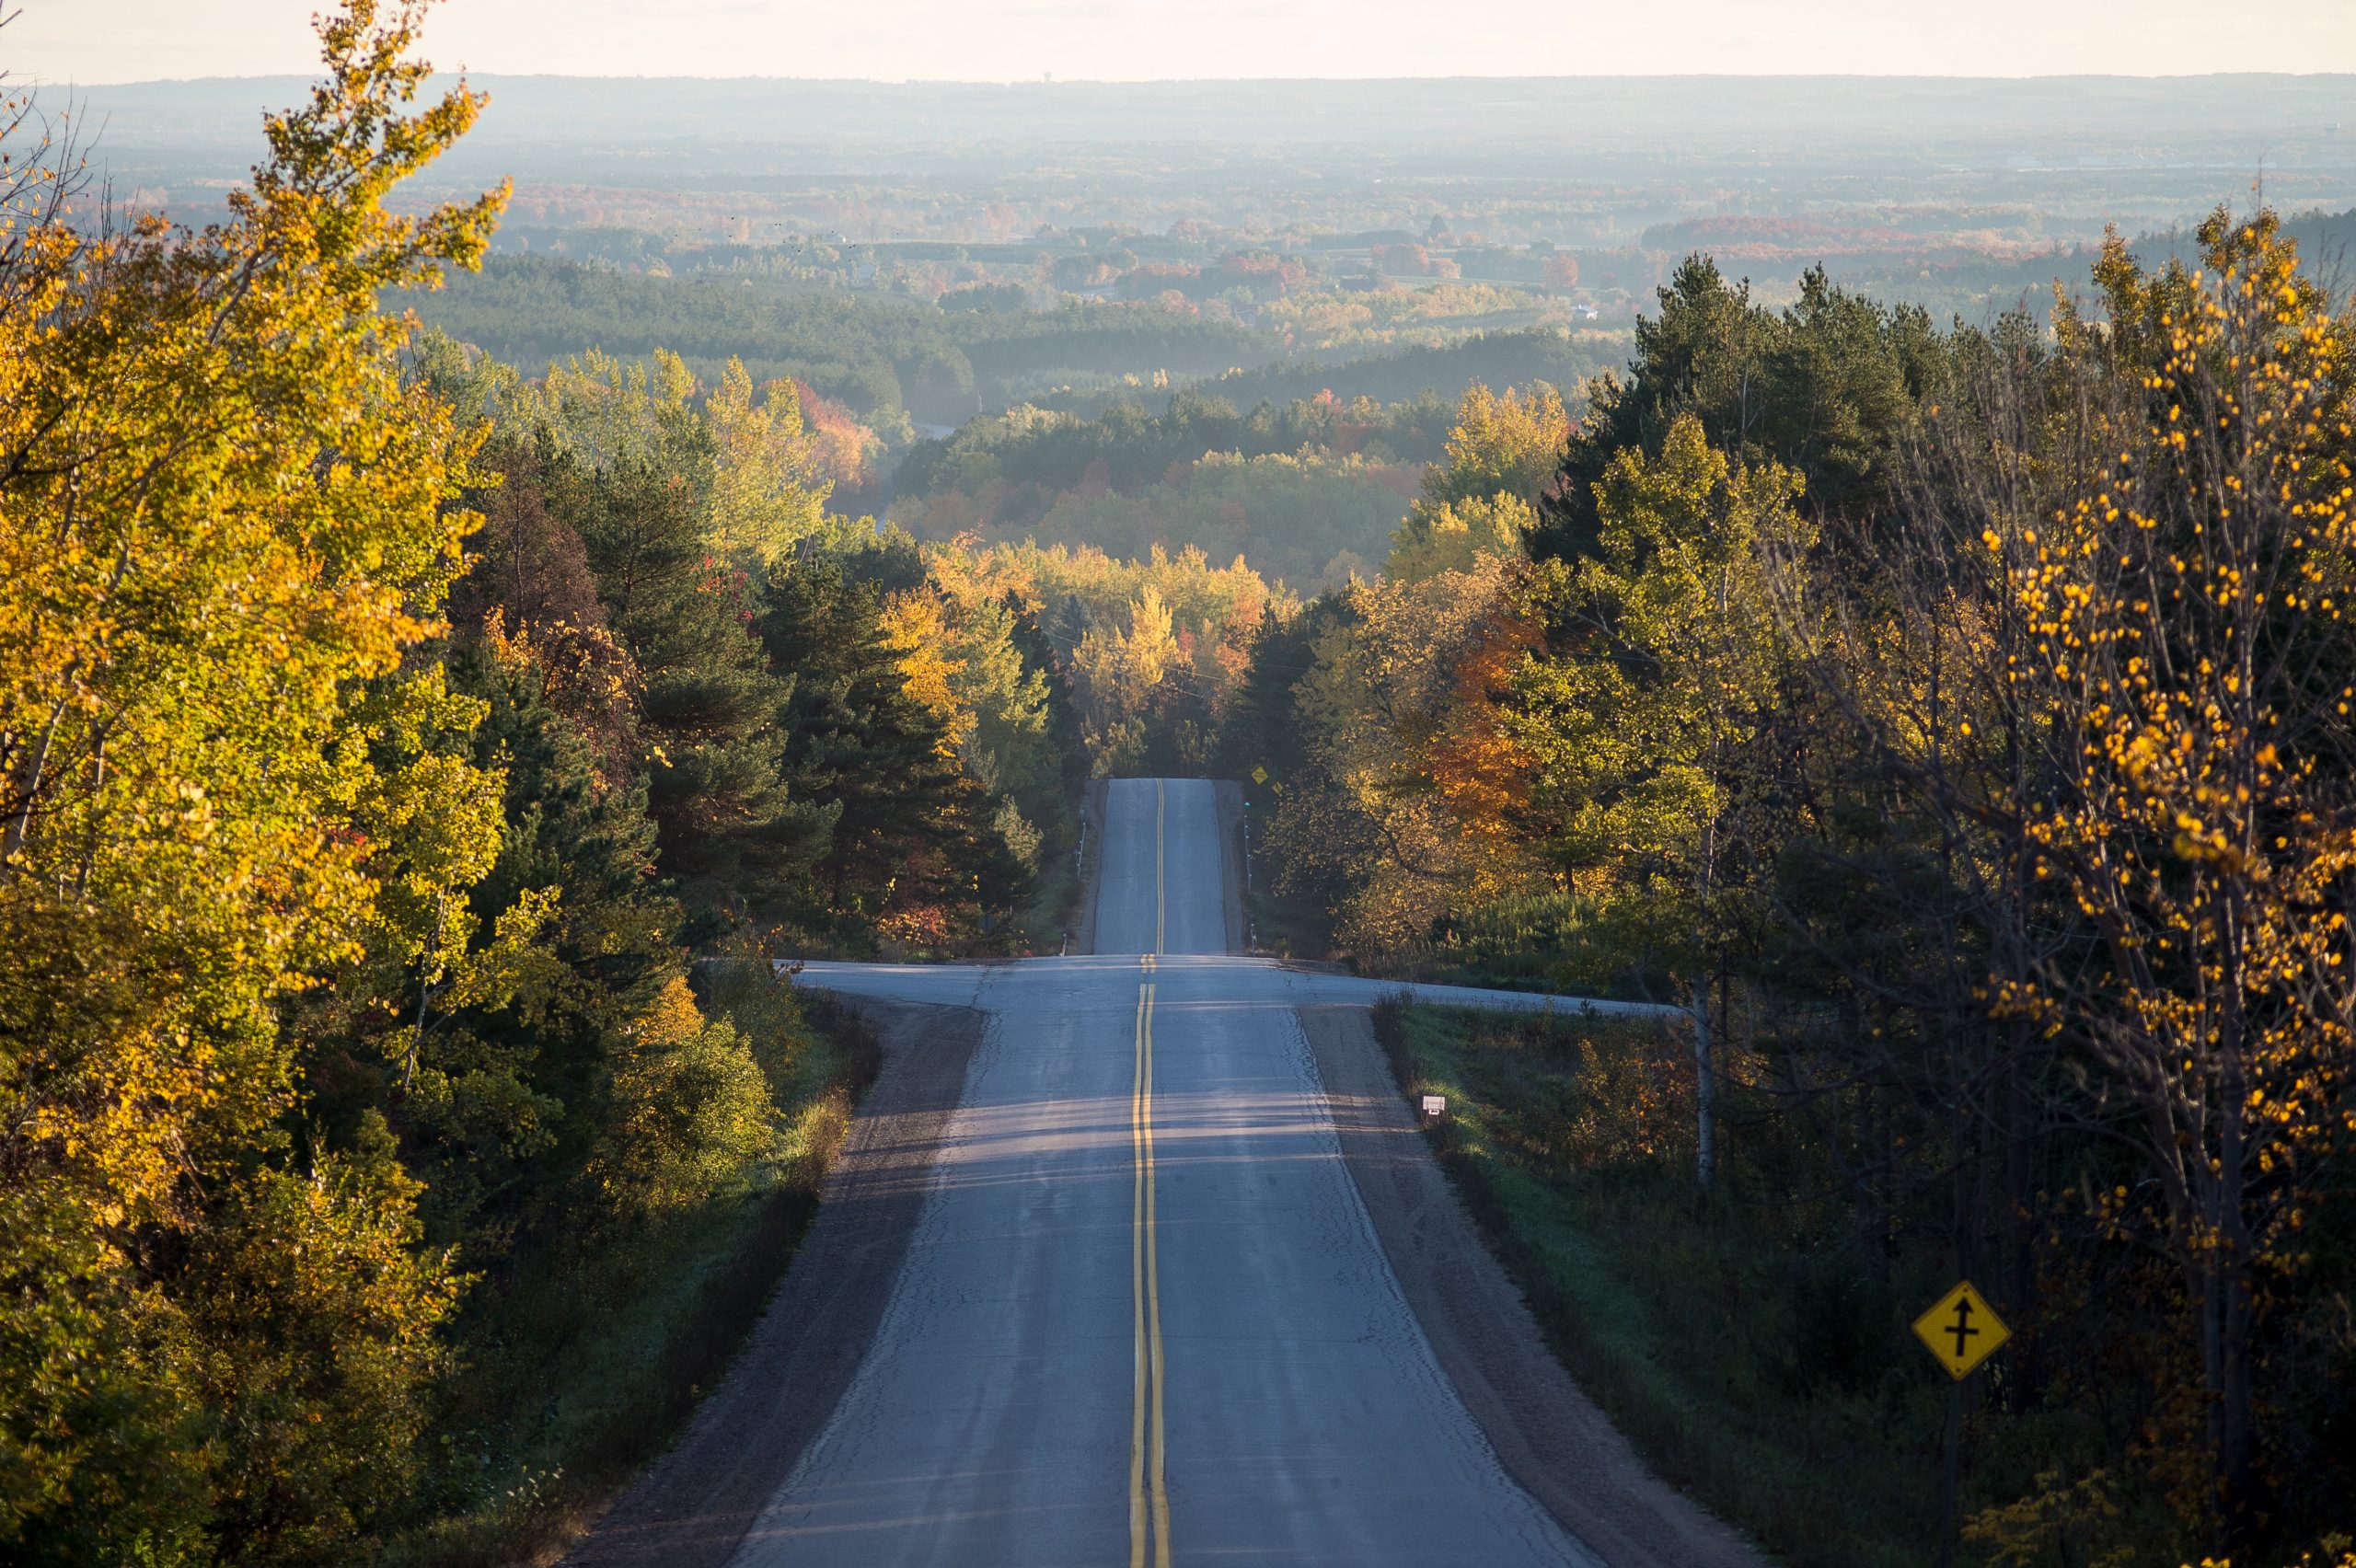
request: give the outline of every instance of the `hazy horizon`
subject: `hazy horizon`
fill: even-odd
[[[423,35],[428,56],[453,68],[512,75],[890,82],[1156,81],[1485,79],[1496,59],[1526,61],[1535,76],[1756,75],[1934,76],[2014,79],[2097,75],[2156,78],[2260,71],[2294,52],[2320,75],[2356,71],[2356,9],[2327,0],[2253,0],[2221,36],[2212,6],[2192,0],[2087,0],[2060,7],[2042,0],[1995,0],[1967,9],[1920,0],[1695,0],[1669,35],[1643,9],[1500,0],[1477,11],[1442,13],[1402,0],[886,0],[820,12],[793,0],[455,0],[433,10]],[[46,83],[98,86],[306,72],[316,61],[308,0],[224,0],[200,8],[157,0],[27,0],[0,37],[0,58],[11,71]]]
[[[2306,84],[2346,77],[2356,91],[2356,64],[2348,68],[2308,71],[2219,70],[2154,73],[2066,71],[2009,74],[1922,71],[1608,71],[1535,73],[1054,77],[912,76],[779,74],[775,73],[466,70],[470,76],[505,81],[773,84],[819,86],[1071,88],[1111,86],[1271,86],[1289,85],[1500,84],[1571,84],[1598,81],[1628,84],[1709,81],[1761,82],[1834,80],[2007,85],[2073,82],[2166,83],[2279,80]],[[41,86],[114,88],[312,81],[316,69],[124,78],[118,80],[38,78]]]

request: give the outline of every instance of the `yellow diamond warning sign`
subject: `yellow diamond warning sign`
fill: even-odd
[[[1960,1283],[1912,1324],[1915,1332],[1953,1378],[1961,1379],[2011,1337],[2009,1329],[1968,1281]]]

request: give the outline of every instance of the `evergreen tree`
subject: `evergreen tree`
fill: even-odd
[[[641,679],[638,723],[646,755],[649,801],[664,867],[687,889],[690,908],[728,905],[754,914],[779,909],[824,856],[837,806],[799,796],[787,787],[783,715],[794,698],[795,680],[774,674],[756,628],[763,606],[750,573],[715,558],[705,542],[700,499],[687,477],[635,461],[600,471],[563,458],[549,467],[550,507],[580,533],[608,617]]]
[[[646,813],[646,784],[635,778],[615,786],[602,785],[591,747],[547,701],[540,670],[495,644],[455,651],[453,678],[485,700],[488,713],[472,738],[475,756],[505,771],[499,857],[468,897],[483,920],[535,890],[553,896],[550,920],[514,964],[516,983],[498,1006],[450,1009],[422,1046],[416,1083],[400,1101],[427,1185],[427,1213],[436,1238],[494,1253],[534,1223],[586,1160],[596,1134],[595,1101],[605,1090],[617,1044],[679,970],[679,906],[657,877],[656,829]]]
[[[1586,415],[1570,437],[1556,488],[1540,500],[1541,522],[1529,545],[1533,559],[1568,559],[1595,549],[1598,531],[1595,489],[1618,454],[1634,449],[1657,454],[1679,417],[1694,418],[1709,444],[1744,464],[1777,463],[1800,475],[1811,513],[1825,518],[1864,516],[1890,498],[1896,443],[1945,375],[1947,348],[1919,307],[1888,307],[1840,290],[1819,267],[1804,275],[1799,300],[1779,315],[1752,301],[1747,281],[1729,284],[1711,258],[1690,256],[1658,293],[1659,313],[1636,324],[1634,354],[1624,378],[1605,375],[1591,386]]]
[[[783,773],[796,797],[832,813],[833,841],[816,869],[817,893],[825,916],[838,922],[922,909],[930,921],[946,906],[975,901],[1003,908],[1019,891],[1022,872],[991,826],[989,797],[961,771],[941,722],[910,694],[882,626],[882,595],[875,582],[851,578],[840,558],[814,553],[768,578],[759,633],[776,666],[794,672],[791,691],[781,709]]]

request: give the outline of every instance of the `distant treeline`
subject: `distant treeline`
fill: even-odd
[[[1327,396],[1261,403],[1244,414],[1228,398],[1189,390],[1174,394],[1163,412],[1152,413],[1133,398],[1114,399],[1093,420],[1027,407],[973,421],[948,437],[917,443],[901,464],[896,489],[903,496],[926,496],[955,490],[976,491],[994,480],[1058,491],[1081,485],[1101,464],[1094,482],[1130,495],[1164,478],[1172,463],[1191,463],[1210,452],[1234,453],[1248,458],[1315,447],[1343,453],[1360,453],[1419,466],[1438,459],[1454,416],[1454,403],[1428,392],[1392,404]]]
[[[1238,370],[1195,385],[1194,390],[1243,408],[1314,398],[1325,391],[1345,401],[1367,398],[1381,403],[1403,403],[1434,395],[1451,403],[1470,386],[1525,386],[1542,382],[1569,392],[1588,377],[1617,362],[1625,353],[1624,335],[1578,335],[1550,328],[1482,333],[1443,345],[1418,345],[1338,363],[1289,359],[1253,369]],[[1087,412],[1110,403],[1114,395],[1057,399],[1058,406]]]
[[[788,289],[740,277],[666,278],[535,257],[491,259],[479,275],[460,275],[445,291],[404,298],[429,323],[507,362],[534,368],[595,348],[628,360],[668,348],[709,381],[731,357],[740,359],[757,382],[791,375],[871,421],[957,422],[988,405],[1013,379],[1065,371],[1114,377],[1126,375],[1201,376],[1268,358],[1268,340],[1242,328],[1168,312],[1108,305],[1074,305],[1046,315],[1016,310],[945,310],[919,302]]]
[[[1241,556],[1256,571],[1301,590],[1331,584],[1376,568],[1426,465],[1440,458],[1454,408],[1429,394],[1387,406],[1365,398],[1345,402],[1329,394],[1242,412],[1225,399],[1183,390],[1157,415],[1132,400],[1115,401],[1094,420],[1026,406],[972,422],[948,438],[917,444],[902,465],[892,517],[923,538],[1092,548],[1120,558],[1196,547],[1222,564]]]
[[[2086,295],[2085,279],[2101,254],[2099,246],[2086,245],[2008,261],[1972,257],[1919,270],[1900,259],[1875,259],[1856,267],[1849,281],[1857,287],[1882,290],[1923,304],[1935,314],[1944,306],[1975,325],[2023,306],[2041,307],[2058,283],[2071,296]],[[2350,282],[2348,267],[2351,244],[2356,246],[2356,208],[2334,213],[2315,213],[2282,221],[2281,232],[2304,258],[2317,284],[2344,297]],[[2156,268],[2176,260],[2198,268],[2202,259],[2197,234],[2189,229],[2144,234],[2128,248],[2140,265]],[[2086,301],[2092,309],[2104,308],[2097,295]]]

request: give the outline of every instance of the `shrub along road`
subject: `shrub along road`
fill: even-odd
[[[1206,781],[1117,780],[1108,792],[1092,956],[990,965],[807,965],[797,981],[867,999],[975,1009],[986,1020],[957,1104],[930,1151],[928,1188],[862,1357],[821,1430],[803,1444],[762,1440],[742,1385],[792,1388],[824,1348],[759,1335],[710,1416],[646,1485],[668,1501],[628,1500],[579,1559],[781,1564],[1022,1564],[1203,1560],[1274,1564],[1627,1564],[1743,1561],[1739,1543],[1635,1467],[1601,1423],[1487,1433],[1458,1392],[1480,1324],[1449,1321],[1447,1366],[1399,1281],[1429,1274],[1429,1255],[1396,1271],[1383,1245],[1456,1252],[1450,1266],[1492,1268],[1454,1208],[1379,1237],[1343,1148],[1298,1009],[1368,1006],[1402,987],[1229,956],[1228,868],[1214,787]],[[1491,1292],[1499,1343],[1528,1358],[1530,1387],[1560,1380],[1509,1290]],[[1519,1008],[1558,1005],[1524,994],[1412,987],[1453,1000]],[[746,1452],[759,1453],[776,1480],[765,1506],[746,1518]],[[797,1262],[775,1312],[816,1285]],[[1520,1417],[1483,1397],[1491,1424]],[[1484,1363],[1481,1378],[1512,1379],[1513,1367]]]

